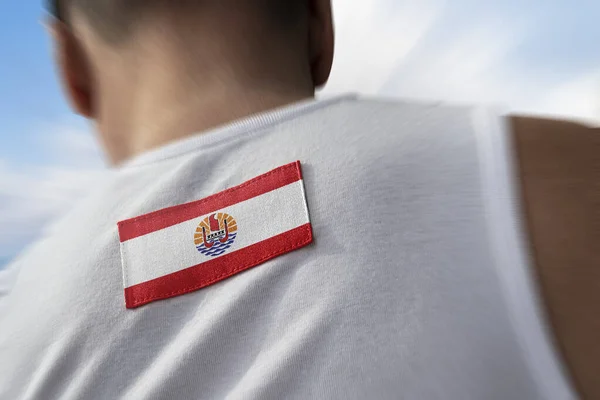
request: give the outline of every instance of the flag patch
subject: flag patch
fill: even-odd
[[[118,223],[122,257],[126,307],[131,309],[156,301],[189,293],[222,281],[274,258],[310,244],[313,239],[306,201],[300,162],[283,166],[240,185],[198,201],[165,209]]]

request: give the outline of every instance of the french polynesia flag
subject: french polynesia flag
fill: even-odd
[[[276,169],[240,185],[198,201],[165,209],[118,223],[121,246],[126,307],[132,309],[156,301],[190,293],[219,282],[281,255],[310,244],[313,240],[302,177],[300,161]]]

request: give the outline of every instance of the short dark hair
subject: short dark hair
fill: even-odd
[[[94,29],[106,39],[110,41],[118,41],[125,38],[133,22],[132,17],[144,11],[144,7],[149,8],[149,0],[46,0],[49,12],[57,19],[68,24],[68,17],[67,6],[78,7],[88,17]],[[289,28],[295,25],[301,19],[308,7],[307,0],[255,0],[257,6],[264,11],[269,23],[280,28]],[[196,3],[199,7],[204,0],[184,0],[188,3]],[[173,0],[161,0],[165,1],[175,1]]]
[[[53,16],[62,22],[68,24],[70,15],[69,10],[70,7],[75,7],[85,15],[94,29],[105,39],[114,42],[124,38],[131,27],[131,20],[127,19],[132,12],[143,4],[143,1],[133,0],[47,0],[49,4],[48,9]]]
[[[59,0],[47,0],[46,2],[47,8],[50,14],[59,20],[64,21],[64,15],[61,7],[63,3]]]

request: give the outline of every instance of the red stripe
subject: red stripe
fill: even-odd
[[[223,256],[183,270],[140,284],[125,289],[126,307],[130,309],[136,308],[154,301],[170,298],[196,291],[224,280],[243,271],[247,270],[274,258],[310,244],[313,239],[311,224],[307,224],[287,232]]]
[[[240,185],[198,201],[164,209],[118,223],[120,241],[124,242],[208,214],[261,195],[288,185],[302,179],[300,161],[285,165]]]

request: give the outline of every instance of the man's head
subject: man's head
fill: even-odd
[[[50,24],[55,42],[60,69],[68,96],[77,112],[95,121],[103,136],[123,136],[123,132],[139,129],[140,123],[159,124],[164,121],[148,121],[148,115],[159,117],[153,109],[158,107],[157,98],[171,102],[160,118],[181,118],[181,108],[202,108],[214,114],[224,111],[211,109],[221,97],[224,103],[231,96],[244,96],[244,90],[284,94],[293,99],[294,90],[298,97],[305,97],[328,80],[333,57],[333,31],[330,0],[52,0],[51,9],[55,17]]]
[[[182,11],[187,13],[206,9],[210,1],[202,0],[50,0],[49,7],[52,14],[60,21],[68,22],[71,17],[74,8],[88,17],[88,21],[103,38],[114,43],[126,41],[136,26],[143,22],[143,17],[148,14],[162,11],[173,12]],[[212,6],[219,5],[227,7],[250,7],[254,12],[255,16],[261,16],[263,23],[277,29],[291,29],[298,28],[298,24],[306,17],[306,12],[309,6],[309,0],[245,0],[239,1],[213,2]]]

